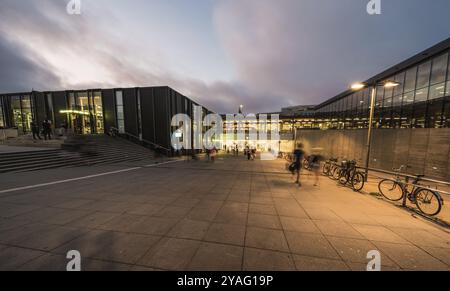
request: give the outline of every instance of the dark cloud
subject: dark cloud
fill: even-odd
[[[60,79],[54,74],[53,74],[48,64],[32,55],[32,53],[7,40],[0,36],[0,87],[2,92],[25,92],[40,88],[56,88],[60,87]]]

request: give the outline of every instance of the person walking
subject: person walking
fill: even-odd
[[[305,153],[303,150],[303,144],[299,143],[293,154],[294,158],[294,176],[296,173],[296,182],[294,183],[298,184],[299,187],[301,187],[300,175],[302,166],[302,162],[304,158]]]
[[[51,124],[49,120],[47,118],[42,124],[42,130],[44,135],[44,139],[47,140],[51,140]]]
[[[311,157],[311,164],[310,166],[314,174],[314,186],[319,186],[320,168],[321,156],[316,154]]]
[[[33,134],[33,140],[38,140],[36,139],[42,140],[42,138],[40,136],[40,129],[37,123],[33,121],[32,123],[31,121],[32,136]]]

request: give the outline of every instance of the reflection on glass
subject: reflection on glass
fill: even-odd
[[[103,110],[102,97],[100,92],[94,92],[93,97],[93,106],[95,119],[96,133],[103,133],[104,131],[104,121]]]
[[[428,87],[426,88],[418,89],[416,92],[415,102],[417,103],[427,101],[428,97]]]
[[[417,88],[421,88],[425,87],[429,85],[431,68],[431,61],[429,61],[419,66],[417,80]]]
[[[448,54],[444,54],[444,55],[438,57],[433,60],[432,68],[431,83],[432,85],[437,83],[441,83],[445,81],[447,68],[448,58]]]
[[[404,88],[404,92],[409,92],[415,90],[417,70],[417,67],[413,67],[415,68],[409,69],[406,73],[405,84]]]
[[[122,91],[116,91],[116,108],[117,126],[120,134],[121,133],[125,133],[125,127],[124,112],[123,99],[123,95]]]
[[[23,121],[21,109],[21,100],[20,96],[12,96],[11,99],[11,105],[13,117],[13,127],[14,127],[18,128],[19,132],[23,132]]]
[[[31,124],[33,120],[32,108],[31,97],[28,95],[24,96],[23,96],[21,100],[22,114],[23,126],[24,132],[31,132]]]
[[[414,103],[414,91],[406,93],[403,96],[403,104],[405,105],[409,105],[413,103]]]
[[[444,97],[445,91],[445,83],[441,83],[441,84],[434,85],[430,87],[430,93],[429,98],[430,100],[439,98]]]

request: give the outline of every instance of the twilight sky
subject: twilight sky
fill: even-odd
[[[247,113],[278,111],[281,107],[304,104],[317,104],[345,90],[351,82],[365,79],[445,39],[450,37],[450,0],[382,0],[382,16],[369,16],[366,11],[367,0],[82,0],[82,15],[70,15],[66,13],[67,0],[0,0],[0,92],[93,88],[112,87],[168,85],[215,111],[222,113],[235,112],[240,104],[245,104]]]

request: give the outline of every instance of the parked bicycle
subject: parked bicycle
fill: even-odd
[[[420,174],[414,176],[413,181],[409,183],[410,176],[403,179],[400,176],[402,171],[408,167],[403,165],[398,169],[393,169],[397,173],[395,178],[381,180],[378,186],[380,193],[387,199],[391,201],[399,201],[403,199],[405,207],[406,205],[406,199],[415,204],[420,211],[425,214],[431,216],[435,216],[439,214],[442,209],[444,203],[440,193],[425,186],[420,185],[419,182],[425,176]]]
[[[336,158],[330,158],[330,159],[326,161],[323,165],[322,170],[322,172],[325,176],[329,176],[330,174],[332,169],[337,165],[338,159]]]
[[[360,191],[363,189],[365,182],[365,174],[357,170],[357,161],[342,161],[341,167],[336,167],[333,171],[332,178],[339,181],[343,185],[349,185],[356,191]]]

